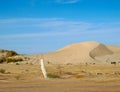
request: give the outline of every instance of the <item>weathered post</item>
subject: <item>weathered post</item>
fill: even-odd
[[[47,75],[46,70],[44,64],[44,60],[42,59],[40,60],[41,70],[45,79],[47,78]]]

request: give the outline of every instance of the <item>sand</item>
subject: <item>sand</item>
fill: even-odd
[[[115,46],[107,45],[91,41],[93,42],[87,42],[72,44],[65,47],[54,52],[34,55],[28,55],[24,56],[27,57],[27,61],[24,61],[18,64],[13,63],[9,64],[5,63],[4,64],[0,64],[0,69],[2,69],[6,71],[4,73],[0,72],[0,92],[120,92],[120,46]],[[43,77],[40,67],[39,62],[42,57],[44,60],[46,71],[50,74],[59,76],[61,78],[49,78],[45,80]]]
[[[70,64],[68,63],[75,64],[87,64],[85,63],[89,64],[92,63],[90,64],[97,63],[109,63],[113,61],[114,62],[118,62],[116,63],[120,62],[120,46],[115,46],[107,45],[100,43],[92,41],[88,42],[77,43],[66,46],[63,48],[51,53],[34,55],[30,56],[31,60],[32,63],[36,64],[38,63],[38,59],[43,58],[44,58],[45,62],[48,62],[54,64]],[[108,57],[115,57],[115,60],[114,60]],[[109,62],[108,60],[109,58]]]
[[[120,90],[120,74],[119,69],[120,71],[120,65],[79,65],[46,65],[46,69],[48,73],[60,75],[58,76],[62,77],[57,79],[53,78],[49,78],[45,80],[40,70],[40,67],[37,65],[28,65],[30,64],[24,65],[6,64],[2,64],[1,63],[0,68],[5,69],[6,69],[6,73],[1,74],[0,72],[0,92],[119,92]],[[11,73],[7,73],[8,71]],[[27,72],[26,70],[27,68]]]
[[[118,83],[111,82],[107,83],[99,83],[87,81],[88,82],[81,80],[77,80],[74,79],[70,80],[47,80],[31,81],[27,82],[21,81],[6,82],[2,83],[0,81],[0,92],[119,92],[120,90],[120,84]]]

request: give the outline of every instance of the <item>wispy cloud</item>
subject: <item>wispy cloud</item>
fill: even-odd
[[[81,0],[55,0],[58,2],[56,3],[67,4],[71,4],[79,2]]]
[[[34,22],[41,21],[46,21],[57,20],[61,20],[63,18],[12,18],[10,19],[0,19],[0,24],[9,23],[23,22],[29,22],[29,21],[33,22],[36,21]]]
[[[56,36],[67,36],[74,35],[89,34],[93,33],[100,34],[100,33],[107,34],[105,33],[115,34],[115,33],[120,31],[119,22],[105,23],[91,23],[80,21],[72,21],[61,18],[29,18],[21,18],[19,19],[4,19],[0,20],[0,31],[1,29],[0,35],[1,33],[0,38],[18,38],[39,37]],[[10,31],[14,29],[14,31]]]
[[[0,38],[27,38],[38,37],[51,36],[62,36],[60,35],[64,36],[62,35],[67,35],[67,32],[46,32],[44,33],[28,33],[14,34],[10,34],[0,35]],[[72,35],[72,34],[71,33],[71,35]]]

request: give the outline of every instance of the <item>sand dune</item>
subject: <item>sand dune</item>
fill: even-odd
[[[92,62],[90,61],[94,62],[93,57],[92,59],[90,55],[90,51],[91,51],[99,45],[99,43],[95,42],[87,42],[83,43],[78,43],[70,45],[67,46],[53,53],[47,54],[44,55],[47,60],[58,63],[65,63],[63,64],[72,63],[81,63]]]
[[[36,62],[35,58],[40,59],[42,56],[43,55],[46,62],[61,64],[76,64],[80,63],[78,64],[83,63],[81,64],[92,63],[90,64],[95,63],[100,63],[102,62],[103,64],[103,60],[105,63],[108,58],[111,59],[110,57],[113,56],[115,59],[112,61],[115,61],[116,60],[118,63],[119,60],[118,55],[120,52],[120,46],[116,46],[106,45],[98,42],[90,41],[89,42],[85,42],[73,44],[69,45],[54,52],[46,54],[42,54],[32,56],[34,57],[34,60],[32,59],[36,64],[37,60]],[[117,61],[116,59],[116,58],[117,56]]]

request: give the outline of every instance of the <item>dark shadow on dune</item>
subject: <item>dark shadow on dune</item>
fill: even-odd
[[[101,44],[100,43],[97,47],[92,50],[89,54],[91,58],[95,59],[95,57],[100,56],[112,54],[114,53],[105,46],[106,45]]]

